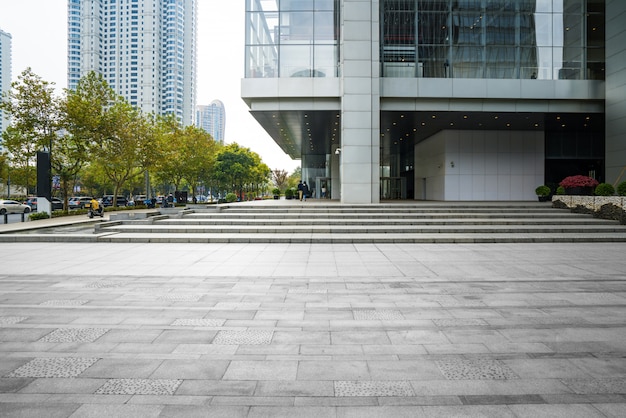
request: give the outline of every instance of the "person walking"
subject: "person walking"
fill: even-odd
[[[303,185],[302,180],[300,180],[298,186],[297,185],[299,200],[302,201],[303,199]]]
[[[309,193],[309,188],[306,182],[304,182],[302,188],[302,192],[303,200],[306,201],[307,196]]]

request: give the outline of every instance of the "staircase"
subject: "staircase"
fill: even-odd
[[[626,227],[614,221],[596,219],[589,215],[572,213],[566,210],[552,208],[550,203],[518,202],[418,202],[369,205],[346,205],[311,200],[306,202],[267,201],[214,206],[201,206],[156,214],[143,219],[121,219],[97,224],[94,237],[99,242],[271,243],[510,243],[533,242],[626,242]]]

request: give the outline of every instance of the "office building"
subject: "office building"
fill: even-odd
[[[332,197],[346,203],[375,203],[385,199],[448,200],[536,200],[534,189],[544,183],[554,185],[568,175],[585,174],[610,183],[619,180],[626,159],[626,1],[615,0],[246,0],[245,77],[242,81],[242,97],[257,120],[289,156],[301,160],[303,178],[317,190],[326,185]]]
[[[183,125],[193,125],[196,95],[196,46],[197,0],[68,0],[68,88],[74,88],[81,77],[91,71],[100,72],[115,91],[144,112],[158,114],[175,114]]]
[[[222,144],[224,143],[226,117],[224,104],[219,100],[214,100],[208,106],[202,105],[197,106],[196,115],[196,126],[202,128],[209,133],[210,133],[214,140]]]
[[[0,95],[9,92],[11,87],[11,81],[12,74],[11,70],[12,62],[12,36],[8,33],[5,32],[0,29]],[[0,136],[9,124],[8,116],[4,115],[2,110],[0,110]],[[0,153],[2,150],[2,145],[0,140]]]

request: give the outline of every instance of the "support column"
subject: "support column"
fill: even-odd
[[[623,61],[626,56],[626,28],[624,28],[624,22],[626,18],[626,3],[622,0],[607,0],[606,5],[606,47],[606,69],[605,73],[606,79],[606,159],[605,163],[606,169],[606,182],[610,183],[626,181],[626,128],[626,118],[623,111],[626,107],[626,69]]]
[[[342,119],[341,152],[340,162],[341,166],[341,203],[379,203],[380,177],[379,173],[380,159],[380,103],[379,28],[379,0],[343,0],[341,13],[342,19],[341,41],[342,95],[341,113]]]

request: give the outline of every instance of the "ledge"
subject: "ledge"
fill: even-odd
[[[555,195],[552,199],[552,205],[556,208],[566,208],[578,213],[589,213],[598,218],[620,221],[621,224],[626,224],[626,210],[625,212],[626,197],[622,196],[586,196],[564,195]]]

